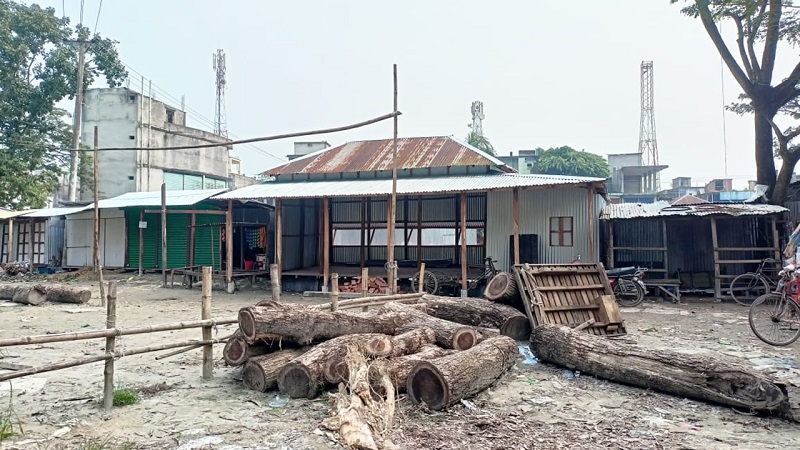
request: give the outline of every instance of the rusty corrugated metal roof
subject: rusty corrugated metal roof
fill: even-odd
[[[712,203],[691,205],[670,205],[666,200],[647,204],[637,203],[606,204],[600,219],[607,220],[683,216],[709,216],[716,215],[739,216],[759,216],[777,214],[789,211],[785,208],[780,206],[761,204],[716,204]]]
[[[350,142],[342,145],[310,154],[264,172],[264,174],[271,176],[293,174],[326,174],[330,173],[379,171],[392,169],[392,139]],[[397,170],[436,167],[469,166],[495,166],[506,172],[516,172],[502,161],[451,137],[432,137],[402,138],[397,139]]]
[[[706,204],[711,203],[706,200],[695,196],[691,194],[687,194],[671,202],[671,205],[675,206],[690,205]]]

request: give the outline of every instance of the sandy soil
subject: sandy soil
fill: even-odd
[[[116,364],[116,384],[143,392],[139,403],[106,411],[97,406],[102,393],[102,364],[98,363],[30,376],[13,382],[13,394],[9,396],[9,383],[0,384],[0,412],[10,404],[25,433],[0,444],[5,449],[290,449],[294,450],[340,448],[330,435],[317,427],[328,411],[327,399],[282,401],[275,393],[256,393],[242,388],[237,369],[228,368],[221,361],[222,345],[215,346],[214,380],[201,380],[200,350],[154,361],[155,353],[122,357]],[[619,385],[543,364],[526,365],[521,360],[497,385],[473,399],[442,413],[422,411],[405,401],[400,404],[392,440],[404,449],[580,449],[584,448],[653,449],[752,449],[791,448],[800,445],[800,425],[769,418],[747,416],[725,408]],[[630,340],[654,348],[722,354],[794,382],[800,382],[795,346],[777,349],[763,344],[750,333],[744,308],[728,304],[692,301],[684,305],[648,301],[642,308],[624,310]],[[155,277],[110,276],[118,281],[118,325],[125,327],[197,319],[200,315],[200,290],[159,288]],[[105,314],[96,297],[90,305],[0,306],[0,338],[103,328]],[[0,362],[31,366],[103,352],[102,339],[0,349]],[[257,287],[230,295],[214,290],[214,318],[233,318],[238,308],[268,297],[268,291]],[[201,337],[199,329],[123,337],[117,347],[123,349]],[[235,325],[217,327],[216,336],[229,336]],[[96,283],[78,280],[71,282],[96,289]],[[292,301],[318,302],[322,300],[290,297]]]

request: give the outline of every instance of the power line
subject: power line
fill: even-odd
[[[103,2],[102,0],[100,0],[100,1],[97,14],[96,21],[93,34],[96,34],[99,22],[99,20],[102,8]]]

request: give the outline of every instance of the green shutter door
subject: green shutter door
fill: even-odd
[[[167,268],[178,268],[188,266],[187,258],[188,256],[187,248],[188,242],[188,228],[190,221],[188,214],[167,214]]]
[[[144,216],[147,223],[147,228],[142,230],[144,244],[143,249],[143,269],[152,269],[157,267],[156,263],[160,255],[160,236],[159,232],[160,226],[159,216],[155,214],[148,214]],[[128,219],[128,249],[129,261],[128,266],[135,269],[139,267],[139,229],[140,209],[128,209],[126,212]]]
[[[220,224],[224,216],[204,214],[198,212],[196,216],[196,225],[206,225],[196,227],[195,236],[195,265],[204,266],[213,266],[216,271],[220,266],[220,251],[221,247],[220,238],[220,227],[212,224]]]

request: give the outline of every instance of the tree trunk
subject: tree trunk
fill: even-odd
[[[375,333],[394,335],[396,329],[407,323],[402,316],[394,315],[360,315],[351,313],[322,311],[304,306],[274,303],[267,306],[252,306],[241,309],[239,313],[239,325],[246,339],[251,342],[265,335],[276,334],[301,345],[305,345],[341,336],[352,334]]]
[[[418,328],[391,338],[391,349],[390,356],[395,357],[417,353],[423,347],[427,345],[434,344],[436,340],[436,334],[431,328]]]
[[[515,340],[505,336],[499,336],[487,340],[470,349],[429,361],[419,361],[412,369],[408,377],[406,387],[409,396],[414,404],[425,403],[430,409],[441,410],[483,390],[492,384],[515,363],[520,356]]]
[[[520,311],[524,311],[524,306],[513,274],[506,272],[500,272],[491,279],[487,285],[483,296],[490,301],[505,304],[513,307]]]
[[[776,183],[776,177],[773,135],[773,131],[769,122],[762,114],[754,112],[755,138],[755,155],[757,182],[770,187],[770,191],[774,190]]]
[[[90,289],[57,284],[40,284],[35,287],[48,295],[46,300],[53,302],[83,304],[88,303],[91,298],[92,294]]]
[[[501,334],[508,336],[516,340],[528,340],[531,333],[530,323],[527,317],[518,310],[510,306],[476,298],[462,299],[429,295],[424,295],[420,301],[428,305],[428,314],[449,321],[474,326],[499,329]]]
[[[609,380],[675,395],[769,414],[785,414],[790,409],[785,387],[744,366],[722,360],[712,355],[690,355],[664,350],[647,349],[631,344],[622,344],[585,333],[573,332],[570,328],[546,324],[538,327],[533,332],[530,346],[533,353],[541,360]]]
[[[14,291],[11,301],[17,303],[37,306],[45,302],[47,298],[46,292],[43,291],[34,286],[19,286]]]
[[[373,362],[370,366],[370,382],[374,391],[380,395],[384,395],[381,378],[381,374],[386,374],[394,386],[397,393],[402,393],[406,391],[406,387],[408,376],[414,366],[420,361],[431,360],[456,353],[456,350],[446,350],[434,345],[426,345],[416,353],[406,355],[389,359],[380,359]]]
[[[780,205],[784,205],[787,199],[789,187],[791,183],[795,167],[800,157],[800,153],[791,152],[787,157],[782,158],[781,165],[775,185],[769,198],[770,204]]]
[[[442,347],[463,350],[473,347],[479,341],[479,336],[474,328],[428,315],[424,311],[428,309],[428,304],[413,305],[409,306],[395,303],[390,303],[383,306],[380,311],[380,316],[391,316],[402,317],[401,324],[393,334],[403,333],[419,328],[429,328],[433,330],[436,338],[436,343]]]
[[[226,363],[231,366],[240,366],[244,364],[251,358],[279,351],[285,346],[294,347],[292,343],[283,341],[280,336],[273,336],[268,339],[260,339],[252,343],[248,342],[238,329],[232,338],[230,338],[226,344],[223,351],[223,357]]]
[[[303,354],[303,350],[297,349],[289,349],[276,352],[268,355],[251,358],[245,363],[242,373],[243,383],[248,389],[265,392],[276,387],[279,373],[289,362]]]
[[[353,347],[363,352],[368,342],[376,336],[375,334],[353,334],[337,337],[319,344],[286,365],[280,372],[278,379],[278,387],[281,392],[293,398],[307,398],[311,399],[317,396],[321,387],[327,384],[326,377],[337,382],[347,376],[345,358],[348,347]]]

